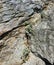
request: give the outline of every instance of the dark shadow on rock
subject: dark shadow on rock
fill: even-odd
[[[45,63],[47,65],[54,65],[54,63],[52,64],[45,58],[44,58],[39,54],[38,53],[38,57],[42,59]]]
[[[42,12],[43,8],[42,10],[42,6],[38,6],[37,4],[37,6],[33,8],[34,12],[35,12],[39,13]]]

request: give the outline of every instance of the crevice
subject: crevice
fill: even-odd
[[[0,36],[0,41],[2,39],[9,34],[12,30],[4,33]]]
[[[53,64],[49,62],[51,61],[49,61],[45,58],[41,56],[38,52],[34,52],[31,50],[31,51],[34,55],[38,57],[45,62],[45,65],[50,65],[54,65],[54,61]],[[35,54],[37,53],[37,55]]]
[[[19,26],[18,26],[12,29],[11,30],[4,33],[0,36],[0,40],[1,40],[11,32],[16,29],[23,26],[23,25]]]
[[[19,25],[10,30],[5,32],[1,35],[0,36],[0,41],[2,39],[9,34],[9,33],[18,28],[21,27],[26,26],[21,24],[23,24],[23,23],[29,19],[30,19],[30,17],[28,18],[23,20],[18,24]]]
[[[0,49],[1,52],[2,48],[6,47],[6,45],[2,45],[1,44]]]
[[[38,57],[44,61],[46,65],[50,65],[54,65],[54,63],[52,64],[45,58],[43,57],[39,54],[38,53]]]
[[[34,12],[35,12],[39,13],[42,12],[42,7],[38,8],[39,7],[35,7],[34,9],[33,7]]]

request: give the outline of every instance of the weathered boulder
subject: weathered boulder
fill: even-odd
[[[30,47],[33,53],[34,52],[37,56],[39,54],[45,58],[48,59],[53,65],[54,59],[54,51],[53,53],[54,49],[54,23],[53,25],[54,21],[54,17],[53,19],[54,13],[54,4],[53,3],[49,3],[46,9],[43,10],[41,16],[44,18],[39,19],[41,18],[37,16],[38,17],[36,17],[32,20],[30,21],[32,22],[37,18],[39,18],[37,22],[39,22],[39,23],[35,23],[30,26],[28,26],[27,30],[26,28],[27,32],[25,33],[29,34],[27,35],[31,37],[29,37],[30,41],[29,39]],[[44,12],[44,13],[43,14],[43,12]],[[40,19],[40,22],[39,21]],[[36,22],[36,21],[35,20],[35,22]]]
[[[0,65],[52,65],[54,62],[54,1],[52,0],[0,0]]]

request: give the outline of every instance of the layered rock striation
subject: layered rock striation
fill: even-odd
[[[54,0],[0,0],[0,65],[53,65],[54,61]]]

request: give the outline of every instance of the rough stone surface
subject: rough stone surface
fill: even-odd
[[[54,0],[0,0],[0,65],[47,65],[48,62],[48,64],[49,65],[51,64],[52,65],[53,65],[54,61]],[[46,60],[47,62],[45,62]]]

